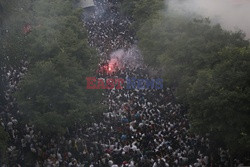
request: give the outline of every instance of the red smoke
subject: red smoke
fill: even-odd
[[[99,69],[98,72],[102,74],[106,74],[110,75],[116,72],[118,72],[116,71],[122,68],[122,65],[120,61],[116,58],[112,58],[106,63],[101,64]]]
[[[119,70],[119,64],[120,64],[118,60],[119,59],[113,58],[108,62],[108,73],[114,73],[118,68]]]

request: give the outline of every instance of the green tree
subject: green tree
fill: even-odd
[[[0,26],[2,24],[3,20],[6,15],[7,12],[8,14],[8,10],[10,9],[10,1],[6,0],[0,0]]]
[[[25,52],[27,37],[23,32],[23,27],[24,29],[25,24],[30,22],[30,17],[32,12],[30,9],[32,4],[32,0],[0,0],[0,77],[0,106],[3,106],[5,104],[4,93],[6,91],[7,87],[6,75],[7,71],[13,69],[17,70],[21,68],[20,60],[26,60],[27,57]]]
[[[199,72],[195,82],[188,88],[188,103],[190,106],[190,112],[191,124],[194,131],[202,134],[209,133],[213,136],[217,136],[221,140],[227,144],[232,152],[237,153],[244,151],[249,151],[250,147],[250,108],[249,104],[250,94],[250,50],[243,48],[227,48],[222,50],[219,54],[223,60],[222,62],[217,64],[212,70],[203,70]]]
[[[163,9],[167,6],[165,6],[165,1],[163,0],[136,0],[138,1],[130,0],[126,0],[122,2],[122,6],[121,9],[123,14],[131,16],[135,21],[134,24],[134,28],[138,29],[142,26],[144,22],[148,20],[150,17],[159,12],[159,10]]]
[[[97,61],[96,52],[92,49],[88,47],[87,34],[82,22],[80,18],[81,10],[73,9],[71,1],[55,0],[38,0],[33,2],[32,6],[33,12],[33,16],[31,16],[32,31],[26,37],[27,43],[25,52],[30,63],[28,72],[19,84],[19,89],[16,93],[17,101],[21,111],[24,115],[24,120],[36,125],[36,128],[50,134],[61,134],[65,132],[66,128],[78,123],[89,121],[90,115],[102,111],[102,107],[100,104],[100,92],[91,92],[86,89],[85,77],[94,75],[94,69],[97,65]]]
[[[55,57],[46,61],[40,61],[35,64],[26,75],[19,85],[20,89],[17,93],[17,99],[20,109],[24,114],[27,121],[31,120],[31,123],[35,124],[38,129],[48,133],[64,133],[66,127],[78,122],[79,123],[88,120],[88,112],[94,109],[92,105],[97,105],[98,101],[91,102],[90,97],[94,98],[94,95],[91,96],[86,90],[86,85],[84,76],[86,75],[86,71],[76,59],[77,58],[72,58],[63,53]],[[99,109],[100,112],[101,107]]]
[[[137,36],[139,40],[139,45],[146,63],[160,69],[165,80],[168,85],[175,88],[175,93],[178,99],[186,105],[190,112],[190,119],[193,132],[202,134],[211,133],[211,140],[221,142],[229,148],[231,152],[240,154],[249,150],[249,133],[250,129],[249,122],[249,57],[249,41],[245,40],[245,35],[241,31],[237,32],[230,32],[222,29],[220,25],[212,25],[208,18],[198,18],[194,19],[185,16],[171,13],[159,15],[153,15],[147,19],[137,31]]]
[[[8,133],[6,132],[5,131],[3,127],[1,125],[0,127],[0,162],[3,162],[5,157],[5,152],[7,147],[8,137]]]
[[[224,30],[218,25],[212,26],[208,19],[192,20],[182,16],[170,15],[169,16],[153,17],[144,24],[138,32],[139,46],[142,51],[145,60],[148,64],[162,68],[164,76],[170,86],[175,86],[177,89],[177,94],[185,103],[186,95],[186,91],[189,84],[194,82],[198,71],[202,69],[211,68],[217,63],[222,60],[218,53],[222,48],[229,46],[244,47],[248,46],[248,41],[244,40],[244,35],[240,32],[231,33]]]

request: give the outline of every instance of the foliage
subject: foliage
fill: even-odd
[[[249,100],[250,98],[250,68],[249,70],[250,62],[250,50],[243,48],[227,48],[218,53],[222,60],[220,63],[216,64],[214,68],[210,70],[203,70],[199,71],[195,82],[189,87],[187,92],[188,96],[188,104],[190,104],[190,111],[191,123],[193,130],[204,134],[208,132],[213,135],[219,136],[230,147],[231,151],[236,152],[244,150],[246,151],[250,149],[250,112]]]
[[[87,120],[86,116],[88,111],[93,109],[90,105],[96,102],[91,103],[89,98],[90,94],[84,89],[86,88],[84,76],[84,70],[79,62],[77,62],[75,58],[71,58],[65,54],[61,54],[47,61],[40,61],[32,68],[30,70],[20,84],[20,89],[17,94],[17,97],[21,111],[25,113],[27,120],[31,120],[38,128],[46,132],[53,133],[58,132],[62,134],[67,126],[71,126],[77,122],[79,123]]]
[[[100,103],[101,98],[99,91],[91,92],[86,90],[85,77],[94,74],[94,68],[96,68],[97,62],[96,52],[92,49],[88,47],[87,34],[85,30],[80,16],[82,11],[72,7],[72,1],[68,0],[22,0],[11,6],[13,9],[4,20],[1,28],[4,33],[1,33],[0,46],[2,63],[1,66],[9,68],[20,69],[20,60],[28,60],[29,64],[27,73],[18,86],[18,91],[14,94],[23,117],[24,123],[31,123],[36,125],[35,127],[45,133],[50,134],[61,134],[65,132],[66,127],[70,127],[74,124],[89,121],[90,114],[99,113],[104,108]],[[30,26],[30,31],[24,32],[25,26]],[[4,80],[0,83],[4,86]],[[2,74],[4,72],[1,67]]]
[[[13,69],[17,70],[21,68],[20,61],[26,59],[25,53],[26,41],[26,37],[23,33],[22,29],[25,24],[29,19],[28,15],[29,16],[31,12],[29,9],[31,4],[31,0],[11,0],[13,1],[5,0],[1,0],[0,3],[0,77],[1,75],[0,84],[0,106],[4,105],[5,102],[4,97],[4,92],[7,88],[7,82],[5,78],[7,71]]]
[[[10,10],[10,2],[7,0],[0,0],[0,22],[1,24],[3,20],[5,15],[6,15],[7,11]]]
[[[7,131],[6,133],[3,127],[1,125],[0,127],[0,162],[4,160],[5,156],[5,151],[7,147],[8,135]]]
[[[152,66],[160,66],[164,72],[163,74],[170,86],[177,86],[177,94],[181,99],[185,101],[186,95],[186,89],[190,83],[193,83],[196,77],[197,72],[202,69],[212,68],[217,63],[224,60],[217,53],[225,47],[229,47],[233,46],[238,47],[243,47],[248,46],[248,42],[243,39],[244,35],[240,32],[232,33],[225,31],[218,25],[211,26],[208,19],[192,20],[184,17],[173,15],[168,15],[170,16],[154,17],[146,22],[138,32],[139,44],[144,56],[145,61]]]
[[[158,10],[164,9],[165,7],[165,1],[163,0],[136,0],[138,1],[130,0],[126,0],[122,2],[122,7],[121,9],[123,14],[131,16],[135,21],[134,23],[134,27],[138,30],[140,26],[152,16],[158,12]]]
[[[223,30],[219,25],[212,25],[208,18],[202,18],[192,19],[185,16],[169,13],[160,15],[153,15],[148,19],[143,24],[137,32],[139,40],[139,46],[142,51],[146,63],[155,67],[159,67],[168,85],[174,87],[176,91],[177,98],[189,108],[191,127],[192,132],[201,134],[210,133],[210,135],[226,144],[230,149],[231,152],[238,153],[249,150],[249,137],[250,133],[249,116],[249,84],[249,48],[249,43],[242,32],[231,32]]]

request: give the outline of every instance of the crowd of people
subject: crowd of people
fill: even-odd
[[[6,93],[7,104],[1,111],[1,124],[10,135],[10,139],[7,153],[7,157],[9,166],[56,167],[56,166],[69,167],[176,167],[180,166],[199,167],[210,166],[210,146],[207,136],[200,136],[189,133],[189,124],[186,111],[181,105],[177,103],[170,89],[165,87],[159,90],[152,89],[140,90],[115,89],[106,91],[103,95],[106,97],[105,104],[108,105],[108,111],[104,112],[102,121],[94,122],[90,124],[76,124],[74,128],[68,128],[65,135],[56,137],[44,136],[40,131],[36,131],[33,125],[23,124],[18,121],[22,115],[14,103],[15,99],[9,95],[16,89],[16,84],[26,70],[25,66],[19,71],[13,70],[8,72],[9,89]],[[120,49],[129,49],[135,43],[134,34],[130,29],[131,21],[127,18],[120,15],[118,7],[119,0],[95,0],[96,10],[94,16],[84,21],[86,27],[89,35],[89,45],[97,48],[100,55],[100,63],[108,60],[110,54],[114,51]],[[142,78],[151,78],[149,70],[143,63],[138,66],[133,66],[129,62],[123,66],[126,67],[113,73],[113,77],[125,78],[129,77]],[[221,166],[228,166],[228,153],[221,149]]]
[[[85,26],[89,35],[89,42],[90,46],[96,47],[100,55],[101,61],[108,59],[110,54],[114,51],[122,48],[127,50],[134,42],[134,33],[130,30],[131,22],[129,19],[119,14],[119,5],[118,1],[111,2],[107,0],[101,1],[95,1],[96,7],[95,14],[91,18],[85,19]]]

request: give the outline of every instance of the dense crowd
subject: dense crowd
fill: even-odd
[[[21,115],[14,102],[15,100],[10,95],[16,88],[17,83],[27,69],[25,67],[19,71],[11,70],[8,73],[9,89],[6,93],[7,104],[1,111],[1,124],[10,135],[10,139],[7,154],[9,166],[27,166],[27,162],[31,161],[31,166],[38,166],[50,167],[57,166],[78,167],[82,166],[91,167],[149,167],[188,166],[198,167],[209,166],[210,162],[210,148],[208,138],[190,134],[186,110],[181,105],[177,103],[170,89],[166,88],[159,90],[147,89],[149,90],[129,90],[125,89],[117,90],[113,89],[102,94],[107,97],[105,102],[108,106],[108,111],[104,113],[102,121],[89,124],[76,124],[74,128],[68,129],[65,135],[56,137],[45,136],[40,132],[35,130],[33,125],[24,125],[19,122]],[[130,31],[131,20],[123,17],[119,14],[118,4],[119,0],[95,0],[96,12],[93,17],[84,21],[89,35],[89,42],[90,46],[96,47],[99,51],[101,62],[106,61],[111,53],[118,49],[129,49],[134,43],[134,33]],[[126,77],[145,78],[151,78],[148,69],[143,64],[139,66],[134,67],[127,63],[122,70],[116,71],[113,77],[128,78]],[[228,154],[225,150],[220,150],[221,166],[228,166]]]
[[[97,48],[102,59],[102,61],[109,58],[109,55],[114,51],[121,48],[128,49],[134,42],[134,33],[130,30],[131,22],[128,18],[124,17],[122,17],[119,13],[119,6],[117,1],[115,1],[111,3],[108,1],[103,0],[105,1],[95,1],[96,7],[95,13],[92,18],[88,18],[85,22],[85,26],[87,29],[89,36],[89,42],[90,46],[93,46]]]

